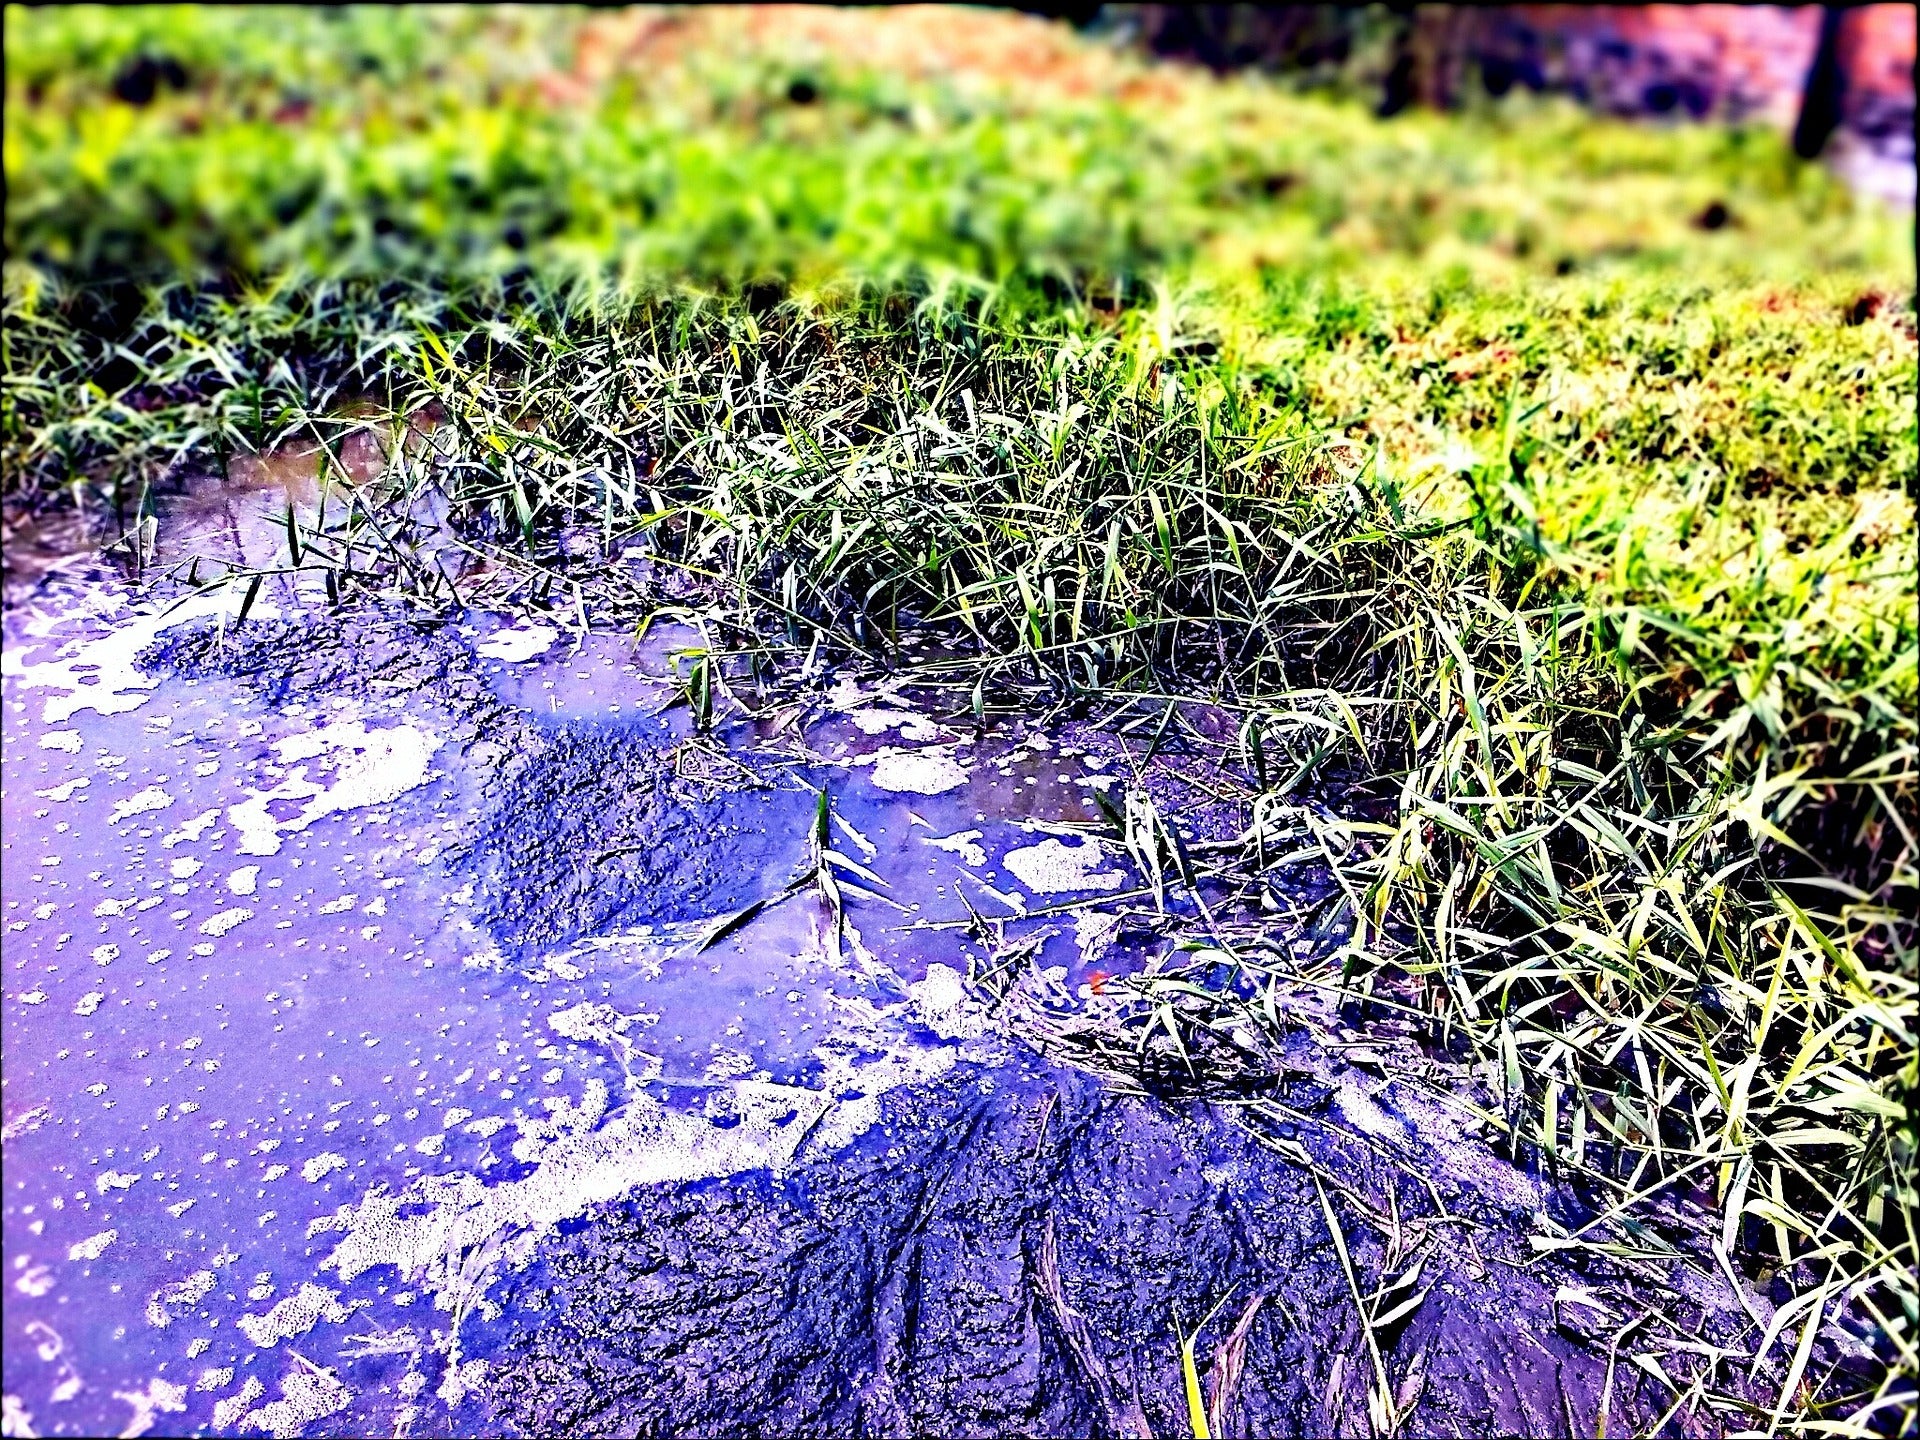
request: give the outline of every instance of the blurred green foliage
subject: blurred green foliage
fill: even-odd
[[[74,8],[8,12],[7,254],[71,278],[283,272],[479,280],[529,266],[589,290],[681,284],[946,271],[989,281],[1050,276],[1079,284],[1235,262],[1235,240],[1288,264],[1350,268],[1393,254],[1430,266],[1537,273],[1582,266],[1779,273],[1898,263],[1899,227],[1864,222],[1836,183],[1791,161],[1776,137],[1734,129],[1644,130],[1596,124],[1564,106],[1518,105],[1469,122],[1420,115],[1382,126],[1356,105],[1292,97],[1259,83],[1191,79],[1175,104],[920,82],[743,47],[710,49],[613,77],[556,102],[541,81],[562,72],[585,18],[568,10]],[[149,76],[150,99],[130,104],[115,94],[139,64],[171,66],[179,86]],[[1735,218],[1725,234],[1708,238],[1689,224],[1716,200]]]

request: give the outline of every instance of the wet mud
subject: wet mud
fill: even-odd
[[[738,1434],[1191,1435],[1179,1345],[1201,1327],[1197,1366],[1216,1435],[1366,1435],[1367,1350],[1349,1285],[1310,1173],[1259,1146],[1213,1107],[1114,1097],[1084,1075],[1049,1068],[1013,1079],[971,1070],[888,1101],[885,1120],[848,1150],[777,1180],[761,1175],[646,1191],[601,1208],[568,1228],[505,1294],[522,1330],[496,1351],[488,1382],[501,1416],[532,1434]],[[1605,1381],[1606,1358],[1555,1328],[1551,1283],[1509,1265],[1466,1267],[1463,1235],[1428,1236],[1427,1302],[1382,1340],[1413,1434],[1460,1435],[1591,1433]],[[1646,1401],[1625,1377],[1610,1400],[1617,1429],[1629,1429]],[[1350,1259],[1371,1274],[1384,1258],[1379,1244],[1355,1226]],[[1498,1249],[1512,1237],[1481,1229],[1481,1241]]]
[[[359,616],[349,623],[249,625],[233,632],[206,622],[156,644],[140,660],[155,673],[240,680],[270,705],[310,697],[410,696],[418,700],[409,713],[432,713],[448,731],[481,792],[448,855],[453,866],[477,882],[474,904],[496,941],[518,955],[624,925],[730,910],[772,895],[802,857],[811,800],[804,792],[759,784],[752,770],[741,765],[720,788],[682,778],[670,752],[688,728],[654,714],[667,697],[643,696],[623,715],[560,716],[513,704],[487,684],[453,628],[406,616]]]

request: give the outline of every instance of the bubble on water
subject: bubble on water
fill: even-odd
[[[232,893],[239,896],[252,896],[256,891],[260,865],[248,865],[236,869],[227,876],[226,887]]]
[[[103,992],[93,991],[83,996],[74,1006],[72,1013],[78,1016],[84,1017],[93,1014],[105,997]]]
[[[39,742],[40,748],[71,753],[77,753],[81,750],[83,743],[82,737],[78,731],[51,731],[42,735]]]
[[[66,802],[76,791],[90,786],[90,777],[80,776],[53,787],[34,791],[37,797],[58,802]]]

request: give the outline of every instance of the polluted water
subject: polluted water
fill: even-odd
[[[705,726],[684,699],[693,626],[588,624],[585,609],[332,605],[310,589],[139,582],[83,547],[12,573],[3,645],[4,1381],[7,1434],[623,1434],[1362,1434],[1387,1417],[1417,1433],[1579,1433],[1657,1416],[1664,1392],[1608,1364],[1615,1317],[1529,1244],[1554,1188],[1488,1146],[1478,1111],[1450,1092],[1413,1039],[1356,1029],[1323,990],[1275,990],[1289,1022],[1240,1043],[1267,1079],[1240,1094],[1127,1080],[1086,1037],[1130,1002],[1125,979],[1163,967],[1197,901],[1167,893],[1105,819],[1140,787],[1200,850],[1238,832],[1249,792],[1218,766],[1093,721],[973,720],[881,675],[827,672],[801,698]],[[268,563],[274,519],[258,482],[204,486],[161,509],[159,542]],[[1334,881],[1298,865],[1268,941],[1304,958],[1340,943],[1304,924]],[[1702,1280],[1703,1313],[1733,1305]]]

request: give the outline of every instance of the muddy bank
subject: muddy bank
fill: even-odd
[[[1178,1347],[1206,1317],[1196,1361],[1217,1435],[1364,1435],[1371,1361],[1347,1278],[1309,1172],[1260,1147],[1214,1107],[1112,1097],[1083,1075],[1052,1069],[1013,1081],[973,1069],[888,1101],[885,1121],[847,1150],[789,1175],[657,1188],[600,1208],[568,1228],[504,1295],[521,1331],[493,1353],[486,1385],[501,1416],[531,1434],[742,1434],[1158,1435],[1191,1433]],[[1432,1205],[1402,1176],[1406,1223],[1398,1256],[1334,1193],[1355,1270],[1372,1277],[1391,1259],[1397,1274],[1423,1256],[1424,1304],[1379,1337],[1413,1435],[1596,1433],[1607,1368],[1605,1352],[1555,1325],[1556,1272],[1527,1273],[1505,1260],[1515,1232],[1417,1221]],[[1644,1426],[1653,1400],[1638,1373],[1617,1376],[1608,1402],[1612,1434]],[[1393,1179],[1349,1171],[1352,1184]]]

